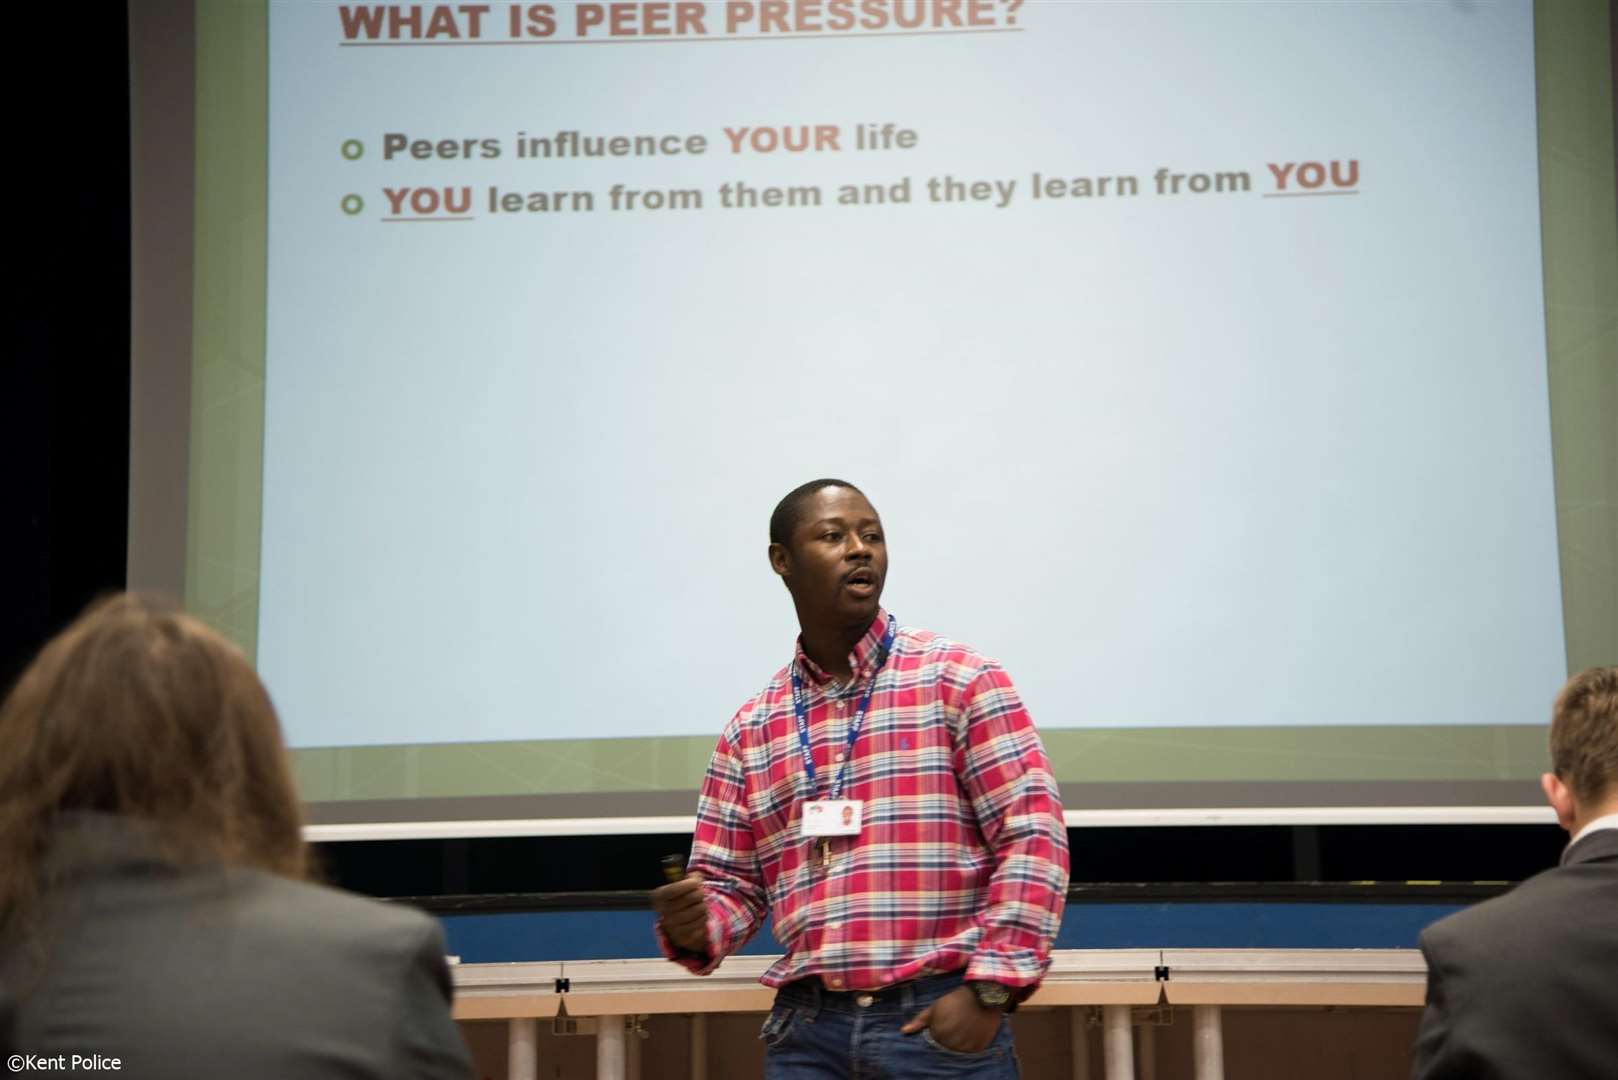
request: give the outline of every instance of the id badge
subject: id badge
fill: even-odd
[[[858,800],[822,800],[803,803],[800,836],[845,836],[858,835],[861,830],[862,802]]]

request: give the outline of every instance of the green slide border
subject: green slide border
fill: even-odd
[[[188,498],[185,607],[227,634],[251,658],[256,656],[262,497],[262,457],[265,398],[268,155],[268,6],[265,0],[198,0],[194,9],[197,46],[195,232],[190,476]]]
[[[1618,660],[1618,424],[1618,255],[1610,12],[1607,0],[1539,0],[1535,20],[1545,290],[1557,514],[1569,671]],[[267,262],[268,8],[266,0],[197,0],[197,186],[194,356],[186,605],[255,655],[258,610]],[[1161,782],[1528,780],[1544,767],[1543,727],[1523,726],[1317,727],[1050,730],[1044,738],[1063,784],[1137,779]],[[528,740],[515,742],[297,750],[292,757],[302,795],[311,802],[437,797],[690,790],[697,787],[715,737]]]
[[[1538,0],[1535,16],[1542,219],[1548,355],[1557,517],[1569,673],[1618,661],[1618,421],[1618,244],[1618,179],[1615,175],[1615,97],[1612,14],[1618,6],[1604,0]]]

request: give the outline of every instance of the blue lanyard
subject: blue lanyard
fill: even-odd
[[[896,620],[890,615],[874,668],[847,734],[844,760],[833,782],[827,798],[835,801],[841,794],[852,758],[852,751],[862,727],[878,676],[888,657],[896,636]],[[808,730],[808,709],[797,664],[791,666],[791,679],[794,709],[802,759],[812,793],[816,787],[816,774]]]

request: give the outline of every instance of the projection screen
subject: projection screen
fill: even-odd
[[[839,475],[861,486],[884,517],[892,563],[884,605],[902,621],[967,641],[1006,664],[1041,730],[1073,822],[1536,821],[1548,701],[1569,670],[1618,658],[1612,333],[1617,291],[1609,27],[1604,5],[1054,3],[1036,0],[808,0],[782,3],[199,4],[132,12],[136,252],[131,584],[170,588],[249,652],[276,701],[319,838],[688,829],[703,768],[721,724],[790,657],[796,620],[764,557],[769,510],[801,480]],[[163,179],[191,168],[191,206]]]

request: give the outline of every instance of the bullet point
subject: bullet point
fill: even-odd
[[[356,160],[363,156],[364,150],[363,143],[357,139],[348,139],[342,143],[341,150],[342,156],[348,160]]]
[[[361,196],[354,194],[348,194],[343,197],[341,204],[343,210],[346,214],[353,215],[359,214],[364,209],[364,201]]]

